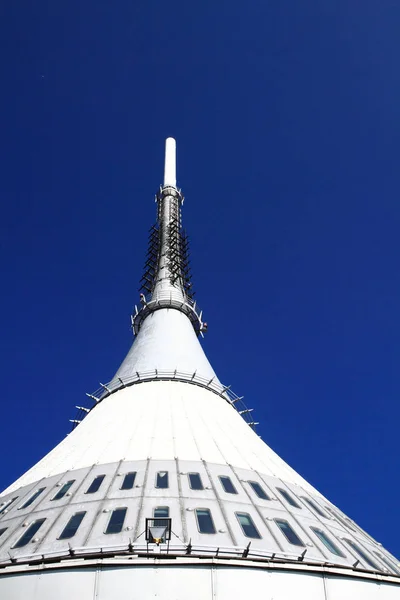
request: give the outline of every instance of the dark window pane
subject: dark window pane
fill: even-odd
[[[4,528],[0,529],[0,537],[4,534],[7,529],[8,528]]]
[[[73,515],[70,519],[58,539],[68,539],[73,537],[77,531],[86,513],[84,510],[83,512],[79,512]]]
[[[314,501],[306,497],[302,497],[302,498],[315,512],[321,516],[326,518],[327,516],[319,507]]]
[[[169,507],[158,507],[154,509],[154,515],[153,513],[154,518],[160,519],[164,517],[167,518],[169,517]],[[156,526],[164,527],[168,526],[168,521],[162,521],[160,520],[155,523]]]
[[[259,498],[267,500],[271,500],[267,494],[258,482],[249,481],[248,483]]]
[[[400,572],[393,562],[391,561],[386,557],[382,555],[377,552],[374,552],[375,555],[386,564],[388,568],[397,574],[400,574]],[[1,529],[0,531],[0,536],[1,534]]]
[[[216,532],[215,527],[212,519],[211,514],[209,509],[196,509],[196,516],[200,533],[215,534]]]
[[[345,540],[352,549],[359,555],[361,559],[373,569],[376,570],[380,570],[376,563],[373,562],[368,556],[356,543],[351,540],[347,539],[345,539]]]
[[[45,489],[46,488],[40,488],[19,508],[22,509],[23,509],[31,505]]]
[[[45,520],[44,518],[35,521],[26,529],[24,533],[17,542],[14,546],[14,548],[18,548],[22,547],[26,545],[30,542],[44,522]]]
[[[291,544],[298,546],[305,546],[301,540],[287,521],[283,520],[275,519],[276,524],[277,524],[281,531],[289,542]]]
[[[112,513],[105,532],[107,534],[113,534],[121,532],[124,524],[127,508],[117,508]]]
[[[14,497],[6,502],[0,509],[0,514],[1,514],[6,510],[8,510],[11,506],[18,498],[19,497]]]
[[[130,472],[125,475],[122,485],[120,489],[125,490],[131,489],[133,488],[136,476],[136,472]]]
[[[64,497],[74,482],[76,480],[70,480],[62,486],[55,496],[51,499],[54,500],[58,500]]]
[[[168,472],[163,471],[157,473],[156,482],[156,488],[168,488],[169,486],[168,476]]]
[[[86,492],[86,494],[89,494],[94,493],[98,491],[105,477],[105,475],[99,475],[94,479],[89,487]]]
[[[220,476],[219,478],[223,488],[226,493],[235,494],[237,494],[237,491],[232,482],[230,478],[226,476]]]
[[[204,489],[201,478],[199,473],[189,473],[188,475],[190,488],[194,490],[202,490]]]
[[[237,518],[245,535],[246,536],[251,538],[260,539],[261,536],[249,514],[245,513],[236,513]]]
[[[302,508],[287,491],[283,489],[279,488],[277,488],[280,493],[287,502],[292,506],[298,508]]]
[[[344,553],[340,550],[328,536],[325,532],[319,529],[312,527],[311,528],[312,530],[327,548],[334,554],[343,557],[345,557]]]

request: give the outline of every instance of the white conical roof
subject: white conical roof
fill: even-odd
[[[306,564],[315,569],[333,565],[348,576],[356,569],[379,574],[379,578],[400,575],[400,567],[396,559],[287,465],[254,431],[254,424],[239,399],[218,380],[199,342],[199,337],[206,329],[201,313],[191,296],[189,276],[186,271],[186,242],[181,230],[180,212],[183,196],[176,186],[174,143],[169,140],[164,184],[158,196],[158,220],[151,237],[145,291],[132,319],[136,340],[112,380],[92,395],[94,407],[74,430],[61,443],[0,495],[0,567],[9,565],[11,560],[22,565],[40,556],[45,561],[59,557],[79,559],[89,553],[150,551],[145,539],[146,519],[164,519],[159,526],[166,527],[164,520],[171,519],[171,539],[168,551],[183,555],[194,552],[200,557],[216,554],[256,561],[261,559],[284,564]],[[32,527],[38,529],[25,544]]]

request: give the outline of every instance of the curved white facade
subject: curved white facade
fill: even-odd
[[[113,379],[94,399],[96,404],[81,423],[59,445],[0,495],[0,598],[64,599],[159,598],[242,598],[250,592],[275,600],[300,599],[359,600],[400,598],[400,565],[396,559],[302,478],[260,439],[238,411],[239,401],[218,380],[195,335],[205,329],[200,314],[186,292],[188,284],[180,265],[185,259],[180,249],[180,192],[168,186],[159,197],[159,228],[155,231],[153,291],[151,299],[141,298],[142,307],[135,315],[136,340]],[[148,537],[149,527],[158,524],[162,533]],[[169,165],[168,179],[174,176]]]

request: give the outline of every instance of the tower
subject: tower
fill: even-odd
[[[0,495],[0,598],[46,600],[139,598],[236,600],[251,594],[269,600],[343,600],[396,599],[400,597],[400,565],[396,559],[276,455],[257,435],[251,411],[215,374],[198,340],[208,328],[193,296],[188,261],[188,240],[182,228],[181,211],[184,198],[176,184],[175,141],[169,137],[166,143],[164,182],[157,195],[157,222],[151,229],[140,298],[131,320],[135,341],[112,380],[90,395],[91,406],[80,407],[73,431],[62,442]]]

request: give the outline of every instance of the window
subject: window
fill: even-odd
[[[85,493],[88,494],[94,493],[98,491],[105,477],[105,475],[99,475],[94,479],[89,487]]]
[[[279,528],[290,544],[304,547],[304,544],[287,521],[278,519],[274,519]]]
[[[210,509],[197,509],[195,510],[198,526],[200,533],[212,534],[216,533],[215,527],[212,519]]]
[[[201,478],[199,473],[189,473],[188,475],[190,488],[193,490],[203,490],[204,488]]]
[[[326,514],[324,513],[314,501],[306,497],[302,497],[303,500],[319,515],[325,518],[327,518]]]
[[[251,538],[260,539],[261,536],[256,527],[253,521],[248,513],[235,513],[239,523],[243,531],[244,535]]]
[[[52,499],[53,500],[58,500],[64,497],[72,485],[75,481],[76,480],[70,480],[64,484]]]
[[[4,528],[0,529],[0,537],[4,534],[7,529],[8,528]]]
[[[397,574],[400,574],[400,572],[393,562],[391,561],[386,557],[376,552],[373,553],[382,561],[386,564],[389,569],[393,571]],[[0,531],[0,536],[1,534],[1,529]]]
[[[359,555],[361,559],[373,569],[376,570],[382,570],[377,566],[378,565],[371,560],[368,556],[356,543],[349,539],[344,538],[348,545]]]
[[[156,488],[159,488],[164,489],[169,487],[169,483],[168,472],[162,471],[161,471],[157,473],[156,480]]]
[[[270,500],[270,498],[258,482],[248,481],[249,484],[257,496],[262,499],[269,500]]]
[[[161,518],[168,518],[169,516],[169,507],[158,507],[154,509],[154,515],[153,513],[154,518],[160,519]],[[159,520],[161,521],[157,521],[156,525],[161,527],[165,527],[168,526],[168,521],[163,521]]]
[[[123,527],[126,515],[127,508],[119,508],[114,510],[113,510],[106,529],[105,534],[115,534],[121,532]]]
[[[125,490],[132,489],[134,485],[136,477],[137,472],[130,472],[125,475],[125,476],[122,484],[120,489]]]
[[[14,548],[18,548],[22,547],[26,545],[30,542],[42,525],[46,519],[42,518],[33,522],[25,531],[23,535],[19,539],[13,547]]]
[[[333,542],[327,535],[325,532],[317,528],[311,527],[311,529],[320,540],[326,547],[329,551],[338,556],[345,558],[344,554]]]
[[[39,489],[19,508],[22,509],[23,509],[31,505],[45,489],[44,487]]]
[[[0,509],[0,514],[1,514],[7,510],[5,509],[9,509],[9,508],[18,498],[19,497],[15,497],[13,498],[8,500]]]
[[[348,528],[356,532],[356,530],[352,525],[350,521],[348,520],[345,521],[343,518],[330,508],[326,506],[327,510],[346,528]]]
[[[220,481],[225,492],[228,493],[232,494],[236,494],[238,493],[232,482],[230,478],[226,476],[219,476]]]
[[[85,511],[81,512],[76,512],[69,520],[67,524],[58,539],[62,540],[63,539],[68,539],[73,537],[76,533],[86,513]]]
[[[283,489],[279,488],[277,488],[279,492],[288,503],[292,506],[298,508],[302,508],[287,491]]]

